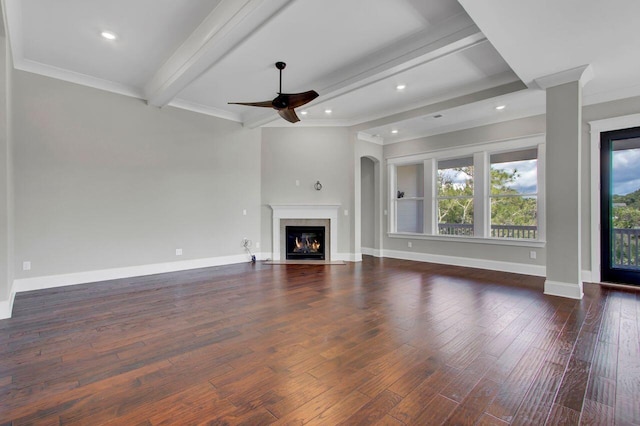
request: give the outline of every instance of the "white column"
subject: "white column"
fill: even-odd
[[[539,85],[546,89],[547,102],[546,107],[546,129],[547,133],[546,154],[546,222],[547,230],[545,294],[581,299],[583,295],[583,287],[581,277],[581,161],[582,109],[582,86],[593,76],[589,67],[583,67],[535,80]]]

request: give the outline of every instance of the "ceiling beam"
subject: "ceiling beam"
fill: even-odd
[[[466,14],[462,13],[418,33],[397,42],[357,62],[337,70],[319,80],[308,83],[308,87],[313,87],[321,96],[310,105],[319,105],[333,99],[426,63],[460,51],[487,40],[476,25]],[[251,128],[259,127],[280,118],[271,112],[255,112],[245,115],[244,126]]]
[[[471,93],[436,102],[406,111],[401,112],[377,119],[361,123],[350,128],[354,132],[363,132],[369,129],[387,125],[430,115],[465,105],[480,102],[521,91],[526,90],[527,86],[519,80],[508,82]]]
[[[186,87],[221,59],[240,45],[250,34],[280,13],[285,8],[294,0],[222,0],[187,39],[160,68],[145,86],[144,91],[148,104],[161,107],[166,105]]]

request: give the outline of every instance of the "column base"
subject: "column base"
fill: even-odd
[[[583,286],[582,282],[576,283],[569,283],[547,280],[546,279],[544,286],[544,294],[549,295],[557,296],[574,299],[582,299],[584,294],[583,293]]]

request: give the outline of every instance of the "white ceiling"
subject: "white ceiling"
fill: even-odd
[[[321,96],[297,112],[303,120],[294,126],[356,125],[361,133],[385,144],[544,112],[544,92],[535,85],[536,79],[583,65],[591,65],[596,77],[583,89],[586,104],[640,95],[640,58],[634,54],[640,44],[640,34],[633,25],[640,12],[638,0],[495,0],[487,3],[474,0],[217,0],[2,0],[15,68],[148,100],[150,107],[174,106],[241,122],[246,126],[291,126],[272,110],[227,104],[232,101],[264,101],[274,98],[278,89],[278,73],[273,63],[284,60],[288,65],[283,74],[283,92],[317,91]],[[118,34],[112,42],[99,35],[104,29]],[[508,105],[502,112],[494,109],[499,104]],[[403,91],[395,90],[398,83],[407,85]]]

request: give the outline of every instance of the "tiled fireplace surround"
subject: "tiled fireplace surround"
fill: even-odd
[[[328,261],[337,259],[337,230],[338,226],[337,222],[339,205],[326,205],[328,204],[316,205],[298,204],[292,205],[280,205],[272,204],[271,206],[273,213],[272,234],[272,256],[273,260],[283,260],[286,258],[285,251],[285,226],[325,226],[325,254],[327,262]]]

